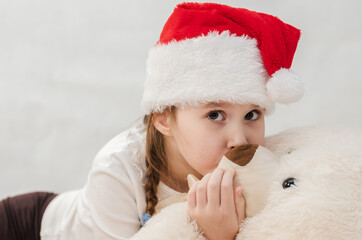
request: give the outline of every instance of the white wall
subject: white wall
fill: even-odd
[[[108,140],[132,124],[134,120],[141,117],[140,104],[145,73],[145,61],[148,49],[156,42],[163,25],[176,3],[182,1],[159,0],[155,1],[145,0],[122,1],[116,0],[97,1],[93,0],[0,0],[0,198],[10,195],[35,190],[43,190],[59,192],[78,188],[84,185],[94,156]],[[302,36],[294,59],[293,68],[306,82],[306,94],[299,103],[286,106],[278,106],[274,114],[267,119],[267,133],[271,134],[290,127],[311,124],[342,124],[360,126],[362,121],[360,106],[362,99],[362,80],[359,74],[362,63],[362,13],[362,1],[314,0],[231,0],[219,2],[273,14],[302,30]]]

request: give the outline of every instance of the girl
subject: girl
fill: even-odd
[[[234,239],[245,216],[245,204],[240,187],[233,186],[234,171],[214,170],[221,158],[228,150],[245,143],[264,144],[264,115],[271,112],[276,102],[287,103],[296,101],[303,95],[303,86],[289,70],[300,35],[299,30],[269,15],[212,3],[185,3],[177,6],[165,25],[158,42],[150,51],[147,63],[147,75],[142,103],[145,115],[143,122],[115,137],[96,156],[86,186],[82,189],[57,195],[49,193],[34,193],[6,199],[0,203],[0,239],[55,239],[127,239],[133,236],[147,219],[154,213],[157,202],[179,192],[188,192],[188,213],[207,239]],[[191,173],[203,179],[189,190],[186,181],[186,176]]]

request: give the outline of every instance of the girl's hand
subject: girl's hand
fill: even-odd
[[[203,232],[205,237],[209,240],[218,239],[229,240],[235,239],[235,237],[239,231],[239,227],[241,223],[245,218],[245,201],[243,196],[241,187],[238,187],[233,191],[233,180],[235,173],[235,169],[230,169],[225,171],[221,169],[217,169],[211,173],[205,175],[200,181],[196,183],[190,188],[187,199],[188,205],[188,213],[191,219],[192,220],[196,220],[196,222]]]

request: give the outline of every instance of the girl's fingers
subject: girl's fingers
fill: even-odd
[[[242,193],[242,188],[239,186],[234,190],[235,206],[237,214],[238,224],[241,224],[244,220],[246,216],[246,205],[245,200]]]
[[[220,204],[220,187],[221,181],[223,177],[224,171],[223,169],[216,169],[211,175],[208,184],[207,189],[208,205],[210,205],[212,207],[218,207]]]
[[[220,202],[221,200],[221,206],[226,209],[231,207],[234,209],[235,209],[234,198],[233,185],[233,181],[235,173],[235,169],[228,169],[224,174],[221,183],[221,197]]]
[[[198,180],[197,182],[195,182],[189,190],[188,193],[187,198],[188,208],[189,210],[194,209],[195,209],[196,205],[196,189],[199,182]]]
[[[206,206],[207,202],[207,186],[209,179],[211,175],[210,173],[208,174],[207,174],[201,179],[196,188],[196,207],[204,208]]]

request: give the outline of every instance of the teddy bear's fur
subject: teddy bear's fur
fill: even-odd
[[[256,215],[247,217],[241,226],[236,239],[325,239],[331,240],[336,239],[362,239],[362,134],[361,130],[326,127],[304,127],[289,130],[266,139],[265,145],[278,159],[278,168],[275,174],[267,175],[271,184],[268,188],[266,204]],[[190,222],[187,212],[186,202],[170,205],[151,218],[147,224],[132,239],[205,239],[195,222]],[[294,179],[294,185],[288,188],[283,188],[283,182],[289,178]]]

